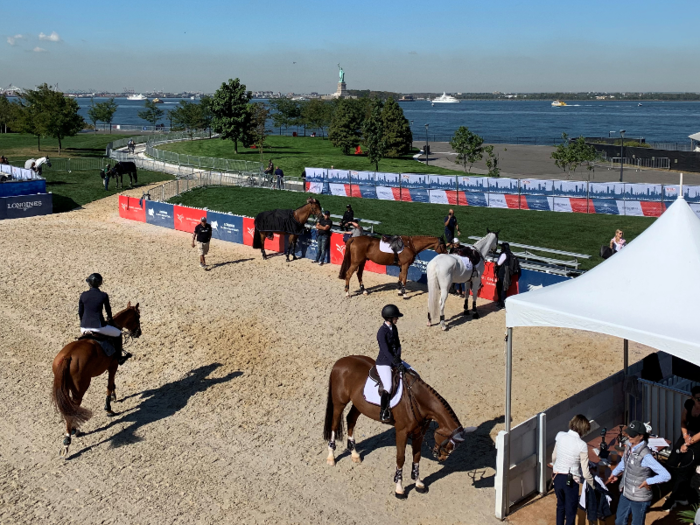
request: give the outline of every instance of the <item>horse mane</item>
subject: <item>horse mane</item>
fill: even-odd
[[[456,414],[452,408],[449,404],[436,390],[423,380],[419,377],[415,378],[431,393],[432,393],[443,406],[451,417],[459,424],[461,424]]]

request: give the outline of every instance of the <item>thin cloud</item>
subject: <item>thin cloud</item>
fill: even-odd
[[[61,40],[60,36],[55,31],[48,35],[44,34],[43,32],[39,34],[39,39],[43,41],[60,42]]]
[[[40,53],[48,52],[46,50],[38,46],[33,49],[33,52]]]
[[[410,51],[409,54],[412,55],[416,55],[419,54],[415,51]]]
[[[7,43],[12,46],[16,46],[17,45],[17,41],[20,40],[24,39],[24,35],[18,34],[16,35],[7,37]]]

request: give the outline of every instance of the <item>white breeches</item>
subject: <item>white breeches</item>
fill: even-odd
[[[377,372],[381,380],[383,387],[386,392],[392,393],[392,367],[387,365],[376,365]],[[402,362],[403,366],[408,369],[411,369],[410,365],[403,361]]]
[[[118,337],[122,334],[121,330],[111,325],[108,325],[103,327],[97,328],[81,328],[81,333],[92,332],[101,334],[110,337]]]

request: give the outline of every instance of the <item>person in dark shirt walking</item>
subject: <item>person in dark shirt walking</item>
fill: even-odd
[[[377,339],[379,347],[379,353],[375,363],[376,370],[381,380],[383,390],[381,397],[380,420],[383,422],[390,422],[391,418],[391,412],[389,405],[392,393],[392,368],[396,367],[402,364],[410,370],[411,366],[401,360],[401,344],[396,324],[399,318],[404,316],[394,304],[388,304],[382,310],[381,314],[384,320],[377,334]]]
[[[200,257],[200,267],[206,269],[206,263],[205,256],[208,254],[210,242],[212,235],[212,227],[208,223],[206,217],[202,217],[199,224],[194,229],[192,240],[192,247],[195,248],[195,239],[197,244],[198,250]]]
[[[276,181],[277,189],[281,189],[283,188],[284,178],[283,180],[284,176],[283,170],[278,167],[280,166],[276,166],[275,173],[277,179]]]
[[[325,210],[322,217],[316,225],[317,233],[317,253],[316,258],[312,263],[319,263],[319,267],[323,265],[327,256],[331,232],[332,221],[330,219],[330,211]]]
[[[90,290],[82,293],[79,300],[79,307],[80,329],[83,334],[90,332],[100,334],[112,338],[112,342],[115,348],[119,364],[122,365],[132,355],[129,353],[122,354],[123,348],[122,333],[120,329],[112,325],[112,313],[108,294],[98,289],[103,283],[103,277],[97,273],[93,273],[85,280],[90,286]],[[103,313],[103,309],[107,316],[106,321]]]
[[[462,235],[456,218],[453,209],[450,209],[448,213],[444,220],[444,236],[447,242],[448,242],[457,236],[455,233],[456,231],[458,235]]]

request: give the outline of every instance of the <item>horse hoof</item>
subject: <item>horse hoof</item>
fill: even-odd
[[[350,298],[350,296],[349,292],[346,292],[346,298]]]
[[[362,460],[360,456],[359,455],[357,456],[352,456],[352,459],[353,463],[360,464],[362,463]]]
[[[334,458],[327,458],[327,464],[330,466],[335,466],[336,462],[335,462]]]
[[[431,327],[432,325],[430,321],[428,321],[426,325],[428,326],[426,327]]]
[[[479,319],[480,317],[478,313],[476,312],[474,312],[473,315],[473,319]]]
[[[464,310],[463,313],[464,316],[469,316],[470,314],[471,313],[467,310]]]
[[[402,499],[402,500],[407,498],[407,494],[404,492],[405,493],[401,493],[395,492],[395,497],[398,499]]]
[[[111,410],[106,410],[106,415],[109,417],[113,417],[117,415],[117,413],[116,413]]]
[[[403,298],[404,300],[408,300],[410,298],[406,295],[408,294],[403,294]]]
[[[441,324],[441,327],[442,331],[447,331],[447,329],[448,329],[446,325]]]
[[[415,486],[416,493],[417,492],[423,494],[427,493],[428,491],[428,487],[426,486],[421,487],[417,486]]]
[[[365,290],[363,290],[362,294],[366,296],[368,295],[368,292]]]

